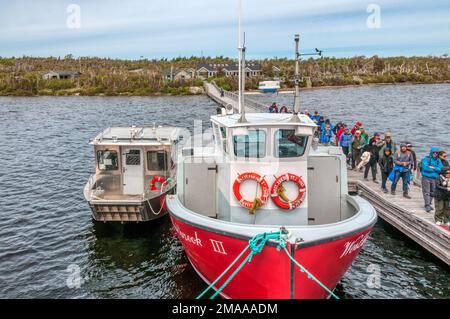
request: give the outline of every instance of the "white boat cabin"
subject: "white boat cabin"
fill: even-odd
[[[102,201],[141,200],[154,197],[156,192],[150,188],[150,182],[156,176],[161,176],[165,179],[174,178],[175,164],[173,160],[175,146],[180,138],[180,128],[165,126],[143,127],[131,127],[112,127],[107,129],[94,138],[90,143],[94,146],[96,168],[95,173],[91,178],[88,189],[92,193],[87,197],[94,201]]]
[[[299,121],[292,121],[292,114],[251,113],[245,115],[247,121],[243,123],[239,121],[241,114],[212,116],[211,120],[214,134],[214,146],[207,148],[196,148],[184,149],[177,168],[178,180],[185,183],[178,183],[177,194],[181,203],[192,212],[213,218],[236,223],[263,225],[313,225],[337,222],[347,218],[356,212],[345,200],[348,196],[345,159],[339,147],[319,147],[314,144],[315,123],[306,115],[298,115]],[[293,174],[300,177],[304,190],[304,196],[300,204],[294,209],[282,209],[272,200],[271,187],[278,178],[287,174]],[[256,180],[241,181],[237,178],[243,173],[258,174],[269,187],[269,196],[255,212],[249,213],[248,207],[244,207],[236,194],[236,190],[249,202],[263,198],[268,194],[263,194],[263,186]],[[300,187],[291,181],[283,184],[287,199],[295,199],[299,194]]]

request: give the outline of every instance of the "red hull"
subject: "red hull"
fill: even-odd
[[[278,251],[274,245],[267,245],[262,252],[256,255],[234,278],[221,293],[223,297],[241,299],[307,299],[328,298],[328,293],[293,264],[284,251]],[[199,274],[208,284],[215,280],[248,244],[248,239],[235,237],[228,234],[222,234],[191,225],[171,215],[171,219],[179,238],[192,265]],[[343,237],[327,240],[309,245],[294,247],[294,245],[288,245],[289,252],[294,255],[295,259],[314,275],[319,280],[330,289],[333,290],[357,256],[373,227],[371,227]],[[225,276],[216,284],[216,288],[222,284],[227,276]],[[228,274],[232,274],[233,267]]]

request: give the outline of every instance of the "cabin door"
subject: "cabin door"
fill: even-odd
[[[144,178],[143,159],[143,155],[141,149],[130,147],[124,147],[122,152],[123,182],[123,194],[130,195],[136,195],[144,193]]]

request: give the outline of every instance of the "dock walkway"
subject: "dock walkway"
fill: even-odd
[[[381,184],[374,183],[371,179],[370,173],[368,182],[363,179],[363,173],[354,171],[348,171],[348,182],[350,191],[356,191],[373,205],[379,216],[400,231],[431,253],[448,265],[450,265],[450,232],[436,225],[434,219],[434,211],[426,213],[424,209],[424,202],[421,187],[414,183],[410,187],[409,195],[413,198],[409,199],[402,197],[402,186],[400,181],[397,187],[397,195],[385,194],[381,189]],[[378,181],[381,183],[381,176]]]
[[[383,193],[379,184],[369,181],[364,181],[362,172],[348,171],[348,178],[349,190],[358,193],[373,205],[380,217],[448,265],[450,266],[450,232],[441,227],[437,226],[434,221],[434,212],[428,213],[425,212],[421,188],[416,182],[411,186],[410,193],[411,199],[402,197],[401,182],[399,183],[397,195],[392,195]],[[204,82],[205,93],[213,100],[220,105],[226,108],[233,108],[236,112],[238,109],[238,95],[232,92],[224,91],[224,96],[221,97],[220,90],[215,83]],[[244,101],[246,110],[252,112],[267,112],[267,107],[263,104],[246,97]]]
[[[220,105],[226,108],[232,108],[237,114],[238,110],[238,94],[228,91],[224,91],[224,95],[222,98],[221,96],[219,87],[213,82],[211,83],[204,81],[204,89],[207,95],[213,100]],[[247,112],[255,113],[266,112],[267,106],[263,104],[248,97],[245,97],[244,100],[245,108]]]

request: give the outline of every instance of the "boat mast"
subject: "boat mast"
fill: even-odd
[[[300,120],[298,116],[300,109],[300,87],[299,87],[301,79],[300,72],[300,66],[299,64],[301,56],[318,56],[322,57],[322,50],[315,48],[315,53],[308,53],[300,54],[300,35],[295,33],[295,74],[294,79],[295,87],[294,102],[294,106],[293,115],[291,119],[292,122],[299,122]]]
[[[299,62],[300,56],[299,49],[300,35],[296,33],[295,38],[295,75],[294,79],[295,85],[294,108],[294,116],[297,117],[297,115],[300,111],[300,107],[299,88],[300,79],[299,68]]]
[[[238,108],[241,115],[239,122],[242,123],[247,122],[245,116],[244,91],[245,93],[245,72],[244,74],[245,66],[245,32],[243,42],[242,39],[241,25],[242,15],[242,0],[239,0],[238,25],[238,46],[239,56],[238,67],[239,71],[238,76],[238,86],[239,90],[238,99]]]

